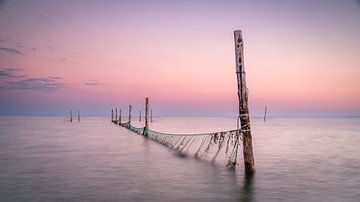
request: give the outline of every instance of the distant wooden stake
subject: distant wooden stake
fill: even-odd
[[[143,135],[147,136],[148,134],[148,115],[149,103],[149,99],[147,96],[145,99],[145,126],[143,131]]]
[[[119,109],[119,124],[121,124],[121,109]]]
[[[117,113],[117,108],[115,108],[115,123],[117,120],[117,116],[118,118]]]
[[[72,122],[72,109],[70,112],[70,122]]]
[[[265,106],[264,120],[264,123],[266,121],[267,113],[267,106]]]
[[[78,114],[78,122],[80,122],[80,110],[77,110]]]
[[[152,108],[151,110],[150,118],[150,122],[153,122],[152,112]]]
[[[111,111],[111,120],[113,123],[114,118],[113,109]]]
[[[140,109],[139,116],[139,122],[141,122],[141,115],[142,111]]]
[[[129,120],[128,121],[130,125],[131,122],[131,113],[132,107],[133,106],[129,105],[129,114],[128,118]]]
[[[241,128],[243,136],[243,148],[244,162],[245,170],[246,174],[253,174],[255,171],[254,154],[253,156],[252,138],[250,128],[250,122],[248,104],[248,95],[245,78],[244,58],[243,53],[243,42],[241,30],[235,30],[234,33],[235,46],[236,64],[236,70],[238,87],[239,109],[239,115],[241,124]]]

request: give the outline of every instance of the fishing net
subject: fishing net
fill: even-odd
[[[226,166],[230,168],[235,168],[238,148],[242,139],[242,134],[241,129],[218,132],[209,133],[187,134],[172,134],[159,132],[151,130],[145,127],[137,127],[133,126],[130,122],[122,123],[115,121],[113,122],[117,124],[128,129],[136,134],[144,136],[153,141],[161,144],[175,151],[178,155],[185,156],[192,155],[196,158],[206,160],[213,162],[220,156],[223,156],[226,161]]]

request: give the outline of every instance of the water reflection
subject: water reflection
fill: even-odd
[[[255,175],[243,174],[236,173],[236,170],[229,170],[231,179],[233,179],[232,181],[234,189],[234,197],[235,195],[237,199],[236,201],[246,202],[250,202],[254,201],[254,185]],[[242,180],[238,179],[241,175],[242,176]],[[240,183],[236,183],[240,181],[242,182]]]
[[[228,196],[235,201],[247,202],[251,202],[255,201],[254,196],[254,186],[255,174],[251,175],[252,174],[245,174],[244,169],[241,165],[237,165],[239,169],[230,169],[226,168],[222,165],[217,164],[215,161],[209,161],[201,158],[197,158],[191,154],[187,154],[169,149],[169,152],[172,152],[174,156],[180,159],[186,159],[190,157],[195,157],[189,159],[194,160],[202,164],[207,167],[212,172],[211,176],[213,177],[213,183],[216,184],[219,182],[229,183],[232,191],[229,193],[233,193],[233,196]],[[144,142],[145,150],[149,152],[149,145],[154,142],[149,139],[144,137]],[[227,179],[223,177],[226,175]],[[165,145],[159,144],[163,146]]]
[[[241,192],[242,193],[241,196],[242,196],[240,201],[245,202],[252,202],[253,200],[253,183],[255,176],[256,175],[244,175],[243,181],[244,180],[243,186]]]

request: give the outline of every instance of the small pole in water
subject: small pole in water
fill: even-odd
[[[115,123],[117,120],[117,108],[115,108]]]
[[[72,110],[70,110],[70,122],[72,122]]]
[[[147,96],[145,99],[145,126],[143,131],[143,135],[146,136],[148,135],[148,110],[149,106],[148,108],[149,103],[149,99]]]
[[[264,123],[266,121],[267,113],[267,106],[265,106],[264,120]]]
[[[150,121],[151,122],[153,122],[152,114],[152,110],[151,108]]]
[[[245,75],[244,61],[243,48],[243,42],[241,30],[234,31],[236,65],[236,69],[238,88],[239,110],[239,115],[241,126],[241,131],[243,135],[243,151],[244,159],[245,173],[250,175],[255,173],[255,167],[251,133],[249,113],[248,102],[248,90],[246,86]]]
[[[121,109],[119,109],[119,124],[121,124]]]
[[[78,122],[80,122],[80,110],[77,110],[78,114]]]
[[[113,109],[111,109],[111,120],[113,123],[113,117],[114,119],[113,113]]]
[[[139,116],[139,122],[141,122],[141,115],[142,111],[140,109]]]
[[[131,113],[132,107],[133,106],[129,105],[129,117],[128,115],[129,121],[128,121],[130,125],[131,121]]]

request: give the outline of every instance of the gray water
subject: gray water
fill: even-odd
[[[19,117],[15,118],[3,117],[0,121],[0,201],[186,201],[356,201],[360,201],[360,119],[350,118],[268,118],[265,124],[260,118],[252,118],[252,125],[256,170],[255,176],[251,178],[244,176],[241,149],[239,152],[237,170],[227,170],[221,160],[214,163],[195,159],[190,156],[183,159],[164,146],[153,142],[112,123],[106,118],[84,118],[81,122],[68,123],[64,118],[52,117]],[[149,126],[154,130],[168,132],[203,132],[227,130],[235,128],[236,124],[233,118],[158,118]]]

